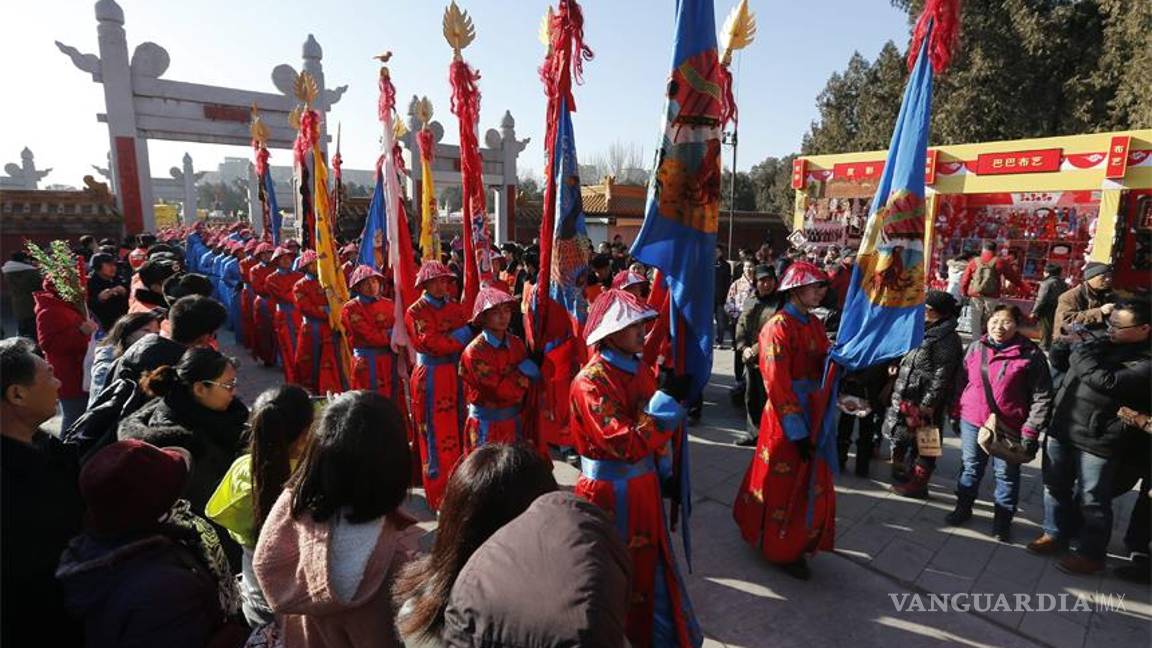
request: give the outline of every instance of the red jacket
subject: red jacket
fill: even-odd
[[[1021,281],[1019,276],[1012,264],[1006,259],[996,256],[993,252],[985,250],[978,259],[970,260],[961,279],[961,294],[969,297],[969,284],[978,264],[985,264],[995,259],[996,269],[1001,278],[1001,285],[996,287],[993,294],[982,296],[987,297],[1000,297],[1002,288],[1003,280],[1007,280],[1015,286],[1021,285]]]
[[[60,298],[55,292],[45,290],[34,293],[36,328],[38,342],[61,385],[58,396],[62,399],[78,398],[84,395],[83,382],[84,361],[90,338],[79,329],[85,321],[85,317],[74,305]]]

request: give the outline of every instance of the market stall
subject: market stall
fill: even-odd
[[[928,281],[934,287],[948,287],[948,262],[978,253],[983,240],[997,241],[1000,255],[1011,259],[1022,281],[1008,289],[1006,297],[1028,310],[1046,264],[1060,265],[1070,282],[1076,283],[1086,259],[1116,263],[1116,289],[1131,292],[1148,291],[1152,282],[1152,129],[1050,138],[930,147],[925,170],[928,218],[925,247],[931,266]],[[799,157],[794,163],[792,185],[797,192],[793,226],[805,248],[857,248],[884,163],[885,151]]]

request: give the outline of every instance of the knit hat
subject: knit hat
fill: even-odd
[[[180,448],[160,448],[136,439],[127,439],[110,444],[96,452],[82,468],[79,478],[79,489],[87,508],[85,523],[88,529],[103,534],[117,534],[146,529],[155,524],[172,506],[183,492],[189,473],[188,452]]]
[[[93,270],[98,270],[102,264],[108,263],[115,264],[117,260],[112,255],[103,253],[98,253],[91,256],[89,263],[89,267]]]
[[[957,310],[957,303],[953,295],[945,291],[937,290],[930,290],[926,292],[925,301],[925,305],[933,310],[938,312],[942,317],[951,317],[955,315]]]
[[[610,289],[599,296],[590,308],[584,329],[587,345],[591,346],[609,336],[626,328],[634,323],[656,318],[658,314],[629,292],[619,289]]]
[[[1083,277],[1085,281],[1089,280],[1097,276],[1104,274],[1113,273],[1113,265],[1097,262],[1089,262],[1084,266]]]
[[[764,278],[769,278],[776,279],[776,272],[774,267],[767,265],[759,265],[755,267],[754,273],[754,277],[757,281]]]
[[[385,276],[369,265],[361,264],[354,269],[349,280],[349,287],[354,290],[359,283],[370,278],[376,278],[382,282],[385,280]]]

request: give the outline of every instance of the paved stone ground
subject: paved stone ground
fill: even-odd
[[[732,384],[732,353],[718,352],[701,425],[690,429],[694,491],[694,572],[684,570],[689,592],[709,645],[734,647],[840,645],[885,647],[962,645],[971,647],[1050,646],[1059,648],[1142,647],[1152,644],[1152,597],[1148,588],[1131,585],[1111,576],[1073,577],[1054,569],[1053,561],[1028,554],[1022,545],[1038,534],[1043,510],[1039,460],[1026,467],[1013,544],[1001,544],[990,536],[991,502],[981,498],[975,518],[962,528],[947,527],[942,518],[954,503],[953,486],[959,462],[958,440],[950,434],[927,501],[909,500],[888,493],[883,463],[874,464],[872,480],[845,474],[837,478],[837,550],[812,559],[813,578],[808,582],[795,581],[761,559],[758,553],[742,542],[729,510],[753,450],[730,445],[743,427],[743,415],[729,404],[726,388]],[[1080,612],[899,612],[892,598],[903,594],[962,593],[1024,594],[1123,595],[1123,610]],[[281,374],[244,360],[240,373],[240,395],[250,404],[262,389],[281,383]],[[1116,528],[1111,549],[1124,556],[1120,542],[1134,498],[1130,493],[1116,502]],[[436,523],[417,489],[408,505],[431,535]],[[556,461],[557,480],[570,488],[578,471]],[[990,474],[982,492],[990,494]],[[1122,559],[1113,555],[1109,563],[1121,564]]]

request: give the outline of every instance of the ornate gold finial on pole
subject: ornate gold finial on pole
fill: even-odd
[[[269,132],[260,115],[258,105],[254,102],[251,107],[250,135],[252,140],[259,145],[265,145],[268,139]]]
[[[304,105],[310,107],[315,100],[319,93],[317,85],[315,80],[310,73],[306,71],[302,71],[297,77],[294,86],[294,91],[296,98],[300,100]]]
[[[550,4],[547,9],[546,13],[542,19],[538,34],[538,37],[541,43],[547,48],[551,48],[551,26],[555,12]]]
[[[731,11],[724,24],[721,35],[721,65],[726,66],[730,64],[734,51],[744,48],[755,40],[756,28],[755,15],[748,9],[748,0],[740,0],[739,4]]]
[[[443,32],[447,41],[453,49],[454,60],[462,60],[461,51],[469,45],[475,39],[475,30],[471,19],[465,11],[460,10],[455,1],[453,0],[445,11],[443,21]]]
[[[422,128],[427,128],[433,115],[433,107],[431,101],[425,96],[416,102],[415,111],[415,115],[422,125]]]

